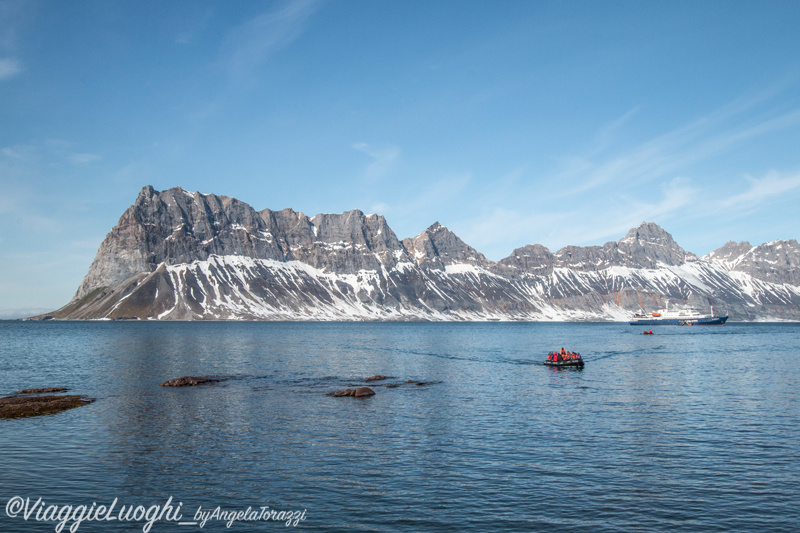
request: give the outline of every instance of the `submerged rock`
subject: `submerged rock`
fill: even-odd
[[[17,418],[30,417],[56,413],[66,410],[90,404],[96,400],[78,395],[64,395],[62,396],[36,396],[10,397],[0,398],[0,418]]]
[[[218,382],[221,380],[219,379],[204,377],[184,376],[182,377],[166,381],[160,384],[160,386],[168,387],[172,387],[193,386],[205,383]]]
[[[365,380],[365,382],[378,381],[387,379],[387,376],[383,375],[375,375],[371,377],[370,377]]]
[[[52,387],[48,388],[34,388],[24,389],[16,392],[15,394],[37,394],[59,392],[66,392],[68,389],[65,387]]]
[[[367,397],[375,395],[375,392],[371,388],[367,387],[359,387],[355,389],[346,389],[336,392],[328,393],[329,396],[336,397],[342,397],[347,396],[359,398]]]

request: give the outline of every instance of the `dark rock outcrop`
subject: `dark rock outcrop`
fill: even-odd
[[[47,388],[30,388],[21,390],[16,392],[16,394],[40,394],[58,392],[66,392],[68,389],[65,387],[51,387]]]
[[[468,245],[449,229],[436,222],[414,238],[403,239],[403,245],[415,263],[421,266],[442,270],[446,265],[462,264],[479,265],[487,268],[491,263],[479,252]]]
[[[364,398],[375,395],[375,391],[368,387],[359,387],[354,389],[346,389],[330,393],[328,393],[328,396],[337,397],[349,397]]]
[[[25,396],[0,398],[0,418],[23,418],[57,413],[62,411],[87,405],[93,402],[94,399],[78,395],[63,395],[59,396],[53,395],[51,396]]]
[[[381,375],[375,375],[366,379],[365,382],[379,381],[387,379],[387,376]]]
[[[177,378],[163,382],[159,386],[168,387],[173,387],[194,386],[206,383],[212,383],[221,381],[220,379],[205,377],[183,376],[184,377]]]
[[[556,259],[553,253],[545,247],[536,243],[535,245],[527,245],[521,248],[515,249],[510,256],[501,260],[495,265],[494,270],[501,274],[509,276],[533,275],[534,276],[547,276],[551,275],[556,264]]]

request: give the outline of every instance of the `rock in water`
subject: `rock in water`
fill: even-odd
[[[375,392],[371,388],[367,387],[360,387],[355,389],[346,389],[328,394],[329,396],[336,397],[342,397],[347,396],[359,398],[363,398],[375,395]]]
[[[193,386],[205,383],[218,382],[221,380],[217,379],[209,378],[205,377],[184,376],[182,377],[166,381],[160,384],[160,386],[168,387],[172,387]]]
[[[381,375],[375,375],[371,377],[370,377],[365,380],[365,382],[378,381],[387,379],[387,376]]]
[[[48,388],[34,388],[24,389],[16,392],[16,394],[38,394],[58,392],[66,392],[68,389],[65,387],[52,387]]]
[[[95,400],[84,396],[74,395],[66,395],[64,396],[38,396],[10,397],[0,398],[0,418],[17,418],[30,417],[56,413],[66,410],[90,404]]]

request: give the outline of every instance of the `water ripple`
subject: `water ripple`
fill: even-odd
[[[711,333],[695,328],[672,328],[649,338],[619,324],[508,324],[0,323],[4,341],[0,349],[0,391],[54,385],[99,398],[93,405],[51,416],[0,422],[3,494],[30,494],[66,504],[90,503],[105,495],[147,504],[172,494],[189,506],[308,508],[306,528],[321,531],[716,531],[797,531],[800,502],[800,386],[796,372],[800,326],[728,325]],[[547,353],[561,347],[584,354],[584,371],[565,371],[542,366]],[[219,375],[222,383],[179,389],[159,387],[160,382],[183,375]],[[377,392],[370,399],[332,398],[325,393],[367,384]],[[29,525],[0,515],[0,531],[14,533],[32,530]],[[364,383],[375,373],[390,376],[385,382]],[[87,522],[80,531],[104,530]],[[119,531],[141,531],[141,524],[132,525]],[[778,356],[780,365],[764,365]]]

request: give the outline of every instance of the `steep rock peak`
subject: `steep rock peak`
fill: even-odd
[[[152,272],[161,264],[178,264],[207,259],[210,255],[233,255],[267,259],[282,259],[285,255],[276,241],[268,234],[263,219],[247,204],[230,197],[191,193],[180,187],[159,191],[148,185],[141,189],[134,204],[128,208],[101,245],[93,263],[75,298],[81,297],[96,288],[113,285],[138,274]]]
[[[411,256],[418,264],[428,263],[434,266],[443,266],[455,264],[474,264],[486,267],[492,264],[484,255],[467,244],[453,232],[437,221],[417,236],[411,239],[405,239],[403,243]]]
[[[149,185],[143,187],[137,198],[136,204],[151,201],[162,197],[171,199],[181,197],[192,200],[198,197],[213,196],[216,195],[204,195],[196,191],[192,192],[186,190],[178,186],[160,191],[156,190],[153,186]],[[218,198],[225,198],[227,197],[221,196]]]
[[[721,247],[703,256],[703,259],[709,261],[715,261],[723,263],[736,261],[746,254],[755,249],[749,242],[745,241],[741,242],[729,241]]]
[[[749,273],[754,277],[761,280],[778,283],[788,283],[795,286],[800,285],[800,245],[795,239],[769,242],[755,247],[749,247],[749,243],[728,243],[720,249],[710,254],[711,259],[722,265],[727,269]]]
[[[615,263],[648,268],[654,268],[660,263],[671,265],[679,265],[684,263],[686,259],[686,252],[678,245],[670,234],[658,225],[652,222],[643,222],[639,227],[629,230],[625,237],[617,242],[616,250],[609,250],[616,256]]]
[[[534,244],[515,249],[510,256],[500,260],[497,264],[498,270],[512,274],[522,274],[549,275],[552,271],[555,264],[555,256],[549,249],[542,245],[538,244]]]
[[[552,252],[546,247],[540,244],[535,244],[531,245],[526,245],[520,248],[515,249],[512,253],[510,257],[528,257],[549,256],[553,256]]]
[[[151,198],[159,193],[159,191],[155,190],[152,185],[145,185],[141,190],[137,198],[136,202],[137,204],[141,202],[145,201]]]
[[[675,242],[671,235],[657,224],[653,222],[643,222],[638,227],[630,229],[625,236],[618,242],[619,244],[636,242],[643,243],[652,243],[659,244]]]
[[[445,230],[449,231],[446,227],[442,225],[437,221],[436,221],[425,230],[425,231],[429,233],[433,233],[441,230]]]

